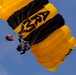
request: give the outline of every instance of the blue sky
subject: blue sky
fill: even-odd
[[[38,63],[34,55],[29,51],[24,55],[20,55],[17,51],[16,48],[19,43],[18,41],[18,37],[8,25],[7,22],[0,20],[0,75],[27,75],[25,74],[30,75],[76,75],[76,57],[75,59],[76,53],[76,47],[74,50],[66,59],[66,60],[63,64],[59,66],[58,70],[55,72],[51,72],[47,70],[42,66],[39,64]],[[59,13],[62,14],[63,18],[64,17],[66,25],[68,25],[70,28],[72,32],[72,34],[76,39],[76,9],[75,11],[76,7],[76,0],[48,0],[55,5],[58,10]],[[11,42],[6,41],[5,38],[5,36],[8,34],[13,34],[15,38],[15,41]]]

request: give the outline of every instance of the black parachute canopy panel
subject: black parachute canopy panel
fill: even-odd
[[[35,0],[33,1],[39,2],[43,5],[44,5],[50,2],[47,0]]]

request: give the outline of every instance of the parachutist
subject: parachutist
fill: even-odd
[[[21,53],[19,54],[23,54],[30,49],[30,46],[28,42],[23,40],[24,39],[20,38],[19,39],[20,44],[18,45],[17,50]]]

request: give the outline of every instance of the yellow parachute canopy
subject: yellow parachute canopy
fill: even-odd
[[[34,0],[27,0],[29,1],[23,0],[0,0],[0,18],[4,19],[2,20],[7,20],[15,11],[19,10],[23,7],[27,5],[32,1]]]
[[[23,34],[23,37],[21,37],[25,40],[30,42],[29,43],[31,47],[31,51],[36,57],[36,58],[40,64],[47,68],[48,70],[52,71],[56,71],[59,65],[63,63],[65,60],[66,56],[70,54],[71,50],[72,52],[75,46],[76,46],[76,42],[75,38],[71,35],[71,31],[67,25],[65,25],[65,22],[63,18],[58,12],[56,8],[53,4],[49,3],[48,4],[48,0],[0,0],[0,19],[2,19],[8,22],[8,25],[13,29],[15,33],[19,36]]]
[[[69,27],[65,25],[55,31],[49,36],[44,40],[41,42],[32,46],[31,51],[36,57],[39,63],[44,66],[51,71],[55,71],[58,67],[60,63],[61,64],[64,60],[65,61],[66,56],[69,55],[70,52],[74,49],[76,42],[75,38],[72,36],[71,37],[71,32],[69,28],[67,28]]]

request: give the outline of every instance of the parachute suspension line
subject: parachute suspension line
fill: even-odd
[[[33,36],[31,45],[33,45],[33,43],[35,43],[35,41],[41,32],[45,29],[45,27],[48,25],[48,23],[51,22],[49,20],[45,26],[43,25],[37,34],[36,34],[36,36],[35,35]],[[44,38],[50,34],[47,34],[45,37],[42,37]],[[40,39],[36,41],[36,42],[40,40]],[[36,37],[34,38],[34,36]],[[33,40],[33,38],[35,39]],[[36,32],[35,32],[36,33]],[[42,38],[41,38],[42,39]]]
[[[23,22],[23,15],[22,14],[22,17],[21,18]],[[23,14],[23,12],[24,10],[21,11],[22,13]]]
[[[23,22],[23,14],[24,10],[23,9],[20,11],[15,13],[14,15],[17,19],[18,20],[18,24],[20,24],[20,20],[21,18]],[[31,42],[32,42],[31,45],[34,43],[38,36],[40,32],[44,30],[44,28],[49,24],[46,24],[46,26],[41,26],[43,27],[39,30],[38,34],[35,34],[34,35]],[[27,8],[27,17],[30,15],[32,8],[35,2],[34,0],[29,11],[28,12],[29,5]],[[14,17],[10,18],[10,20],[13,26],[15,27],[16,25],[15,20],[12,18]],[[20,13],[22,13],[22,17],[19,17]],[[22,24],[21,28],[22,30],[24,26]],[[29,34],[28,41],[30,36]],[[34,32],[36,33],[38,31]],[[23,34],[23,33],[24,32],[20,33]],[[47,36],[47,35],[46,34],[46,36]],[[34,39],[34,37],[35,37],[35,38]]]
[[[24,10],[21,10],[22,16],[21,18],[23,22],[23,14]],[[21,30],[25,29],[24,28],[23,24],[21,24]],[[22,37],[22,35],[23,31],[20,35],[21,39]]]
[[[16,24],[13,18],[11,19],[9,19],[11,22],[14,28],[16,25]],[[14,21],[12,21],[12,20],[13,20]]]
[[[27,17],[30,15],[32,8],[35,2],[34,0],[32,4],[32,5],[28,13],[28,10],[27,12]],[[29,37],[30,37],[29,35],[28,39],[29,41]],[[28,9],[28,7],[26,8]]]
[[[8,20],[10,20],[14,28],[16,25],[15,21],[13,17],[12,17]],[[13,15],[17,18],[19,24],[20,21],[19,20],[19,13],[18,15],[17,13]],[[12,19],[11,20],[11,18],[12,18]]]
[[[46,38],[49,34],[50,36],[50,33],[46,35],[40,39],[35,42],[37,42],[44,38]],[[40,32],[39,32],[35,39],[37,38]],[[48,22],[44,28],[48,25],[49,22]],[[42,32],[44,30],[42,26],[41,30],[42,28]],[[50,30],[49,28],[48,31]],[[35,40],[34,39],[34,41],[35,41]]]
[[[35,2],[34,0],[29,11],[28,10],[28,6],[27,9],[27,19],[30,14],[33,6]],[[24,27],[21,23],[21,28],[23,31],[24,28],[22,27]],[[23,19],[23,13],[24,11],[22,9],[22,21]],[[22,35],[23,33],[23,32],[20,34]],[[29,41],[29,37],[30,37],[29,35],[28,39]]]
[[[20,23],[19,18],[19,13],[15,12],[17,13],[13,15],[17,18],[18,24]],[[12,21],[15,23],[14,26],[16,26],[16,25],[15,20]],[[20,12],[20,11],[19,10],[19,12]]]
[[[20,19],[19,20],[20,10],[19,12],[15,12],[17,13],[13,15],[17,18],[18,24],[21,22],[19,21]],[[11,20],[11,18],[9,19],[11,22],[14,28],[15,28],[16,24],[14,18],[13,20],[13,16]],[[21,18],[21,17],[20,16],[20,18]]]
[[[19,25],[20,23],[20,18],[23,22],[23,15],[24,9],[22,9],[21,12],[20,11],[15,13],[14,15],[16,18],[18,22]],[[34,0],[29,11],[28,10],[28,6],[27,9],[27,13],[26,16],[27,14],[27,18],[30,14],[33,6],[35,2]],[[15,19],[14,21],[13,16],[11,20],[11,18],[9,19],[14,27],[16,26]],[[22,27],[24,27],[22,23],[21,26],[21,30],[25,29]],[[20,13],[21,13],[22,13],[22,17],[19,17]],[[22,31],[21,36],[23,33]],[[29,38],[28,37],[28,39],[29,39]]]
[[[27,15],[26,13],[27,17],[29,16],[31,11],[34,4],[34,2],[33,2],[31,7],[28,13],[28,6],[27,9]],[[18,15],[15,15],[17,19],[18,19],[18,23],[20,23],[20,21],[19,17],[16,16],[19,16],[21,14],[19,13],[20,14],[16,13]],[[21,10],[22,16],[22,17],[20,17],[22,20],[23,21],[23,15],[24,9]],[[21,30],[25,29],[22,27],[24,27],[22,23],[21,26]],[[24,31],[22,31],[20,35],[21,37]],[[20,12],[20,11],[19,10],[19,12]],[[29,39],[29,38],[28,37],[28,39]]]
[[[35,2],[34,0],[32,4],[32,5],[28,13],[28,10],[27,12],[27,17],[28,17],[30,13]],[[26,8],[28,9],[28,7]]]
[[[20,23],[19,19],[20,11],[17,13],[16,11],[16,16],[18,21],[18,25]]]

